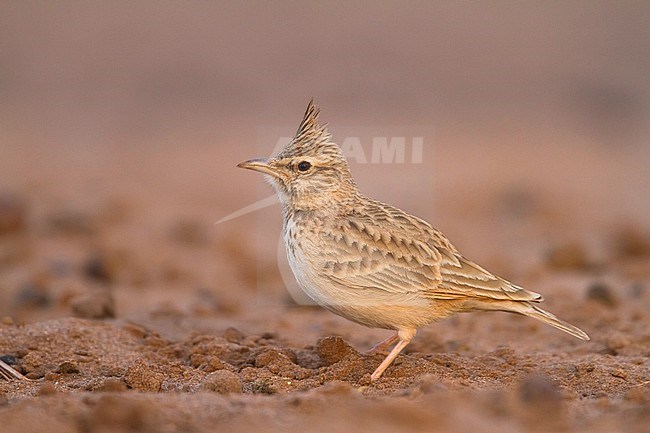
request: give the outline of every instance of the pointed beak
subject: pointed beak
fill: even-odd
[[[275,168],[269,165],[269,160],[265,158],[259,158],[246,161],[238,164],[237,167],[251,170],[256,171],[273,176],[279,178],[279,175]]]

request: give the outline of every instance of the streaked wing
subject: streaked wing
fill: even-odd
[[[325,228],[321,233],[323,237],[319,247],[321,253],[320,262],[320,271],[334,282],[346,287],[358,289],[377,288],[393,293],[410,293],[422,291],[429,287],[434,287],[440,283],[440,254],[426,242],[411,236],[405,236],[404,231],[385,222],[379,224],[364,214],[357,217],[343,219],[333,226]]]
[[[484,297],[500,300],[541,301],[541,295],[527,291],[496,276],[460,255],[445,237],[426,222],[387,205],[372,201],[368,207],[340,220],[332,226],[324,228],[321,234],[323,238],[319,246],[321,252],[320,271],[335,283],[346,287],[358,289],[377,288],[393,293],[425,292],[425,296],[431,299],[461,299],[471,297]]]

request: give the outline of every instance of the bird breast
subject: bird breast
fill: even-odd
[[[320,305],[324,306],[328,306],[334,302],[332,295],[328,293],[327,285],[317,276],[315,258],[318,254],[318,244],[317,240],[318,234],[311,224],[307,225],[293,218],[290,218],[285,221],[284,228],[284,239],[288,262],[297,281],[302,290],[312,299]]]

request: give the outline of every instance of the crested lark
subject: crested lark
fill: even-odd
[[[532,317],[584,340],[590,339],[585,332],[536,306],[543,296],[522,288],[494,275],[461,255],[445,236],[426,222],[387,204],[368,198],[359,192],[339,146],[331,141],[331,134],[317,120],[319,110],[311,101],[295,136],[278,155],[267,159],[255,159],[240,163],[238,167],[262,172],[275,189],[282,207],[284,239],[289,263],[298,283],[311,298],[330,311],[365,326],[395,330],[396,334],[376,345],[372,350],[385,350],[397,341],[394,348],[372,374],[371,379],[376,381],[415,335],[417,329],[458,312],[483,310],[512,312]]]

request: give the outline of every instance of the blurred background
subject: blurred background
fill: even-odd
[[[549,260],[598,269],[620,249],[645,248],[648,230],[650,170],[650,4],[632,1],[512,2],[304,2],[2,1],[0,6],[0,315],[28,321],[59,315],[145,317],[222,317],[255,326],[255,318],[246,317],[255,305],[282,304],[286,297],[280,237],[280,214],[278,205],[219,224],[214,222],[273,193],[258,175],[235,168],[237,162],[271,153],[278,140],[268,130],[293,134],[309,99],[314,97],[337,142],[356,135],[366,148],[370,136],[424,136],[422,161],[382,164],[350,162],[363,192],[416,214],[443,230],[467,256],[525,284]],[[110,288],[109,300],[95,301]],[[257,315],[260,328],[270,318]]]

